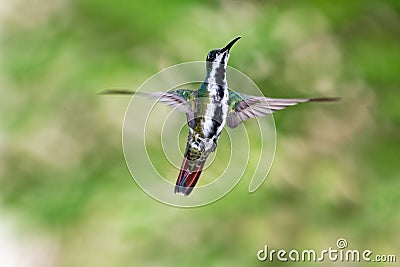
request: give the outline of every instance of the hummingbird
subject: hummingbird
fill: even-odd
[[[191,193],[199,179],[206,161],[210,154],[216,150],[218,140],[224,127],[235,128],[244,121],[253,118],[261,117],[300,103],[309,102],[325,102],[336,101],[340,98],[332,97],[308,98],[272,98],[261,96],[253,96],[239,93],[229,89],[226,77],[226,70],[231,48],[242,37],[238,36],[228,43],[225,47],[211,50],[207,55],[206,60],[206,75],[204,81],[198,90],[180,89],[167,92],[144,93],[140,93],[156,99],[160,102],[173,107],[182,112],[186,113],[189,130],[184,157],[174,190],[175,193],[187,196]],[[136,92],[128,90],[109,89],[102,92],[101,94],[125,94],[130,95]]]

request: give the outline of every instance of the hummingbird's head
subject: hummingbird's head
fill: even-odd
[[[226,66],[229,58],[230,49],[233,45],[234,43],[238,41],[241,37],[239,36],[234,39],[230,42],[224,47],[223,48],[211,50],[208,54],[206,59],[207,65],[207,69],[209,70],[211,69],[213,65],[221,65]]]

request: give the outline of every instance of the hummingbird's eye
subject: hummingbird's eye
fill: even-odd
[[[209,52],[207,56],[207,61],[213,61],[215,59],[217,52],[216,50],[213,50]]]

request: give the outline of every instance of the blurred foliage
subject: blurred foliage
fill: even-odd
[[[126,1],[114,2],[102,0],[14,1],[7,0],[2,3],[0,34],[0,91],[0,207],[19,219],[19,229],[29,229],[49,238],[56,250],[46,255],[52,259],[51,266],[257,266],[256,252],[266,244],[274,248],[324,249],[335,244],[338,237],[346,237],[351,248],[370,249],[375,252],[392,254],[399,251],[400,185],[398,161],[400,148],[400,107],[397,102],[400,82],[400,1],[177,1]],[[128,97],[97,97],[96,93],[106,88],[138,88],[148,77],[168,66],[186,61],[203,60],[210,49],[221,46],[238,34],[244,37],[232,51],[230,64],[252,78],[265,94],[272,97],[342,96],[342,102],[332,105],[301,105],[275,114],[278,142],[274,165],[265,184],[254,195],[246,193],[249,179],[245,179],[227,196],[211,205],[196,209],[180,209],[166,206],[151,199],[133,182],[124,162],[121,146],[121,128]],[[170,166],[161,158],[158,165],[166,171]]]

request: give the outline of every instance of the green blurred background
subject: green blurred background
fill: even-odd
[[[0,7],[0,266],[224,266],[291,265],[285,262],[259,263],[256,257],[257,251],[267,245],[275,249],[325,249],[336,244],[338,238],[345,237],[352,249],[369,249],[378,254],[397,254],[400,250],[400,170],[399,166],[400,110],[399,100],[400,70],[400,1],[390,1],[153,1],[60,0],[52,1],[4,0]],[[100,97],[95,94],[106,88],[115,87],[136,89],[150,76],[168,66],[187,61],[203,60],[210,49],[222,46],[237,35],[244,36],[232,51],[230,65],[246,73],[270,97],[342,96],[342,102],[328,105],[304,104],[275,114],[278,141],[275,160],[267,180],[255,194],[248,194],[246,177],[230,194],[213,204],[198,209],[182,209],[166,206],[150,198],[134,183],[125,164],[121,144],[121,127],[129,97]],[[346,266],[325,261],[322,266]]]

